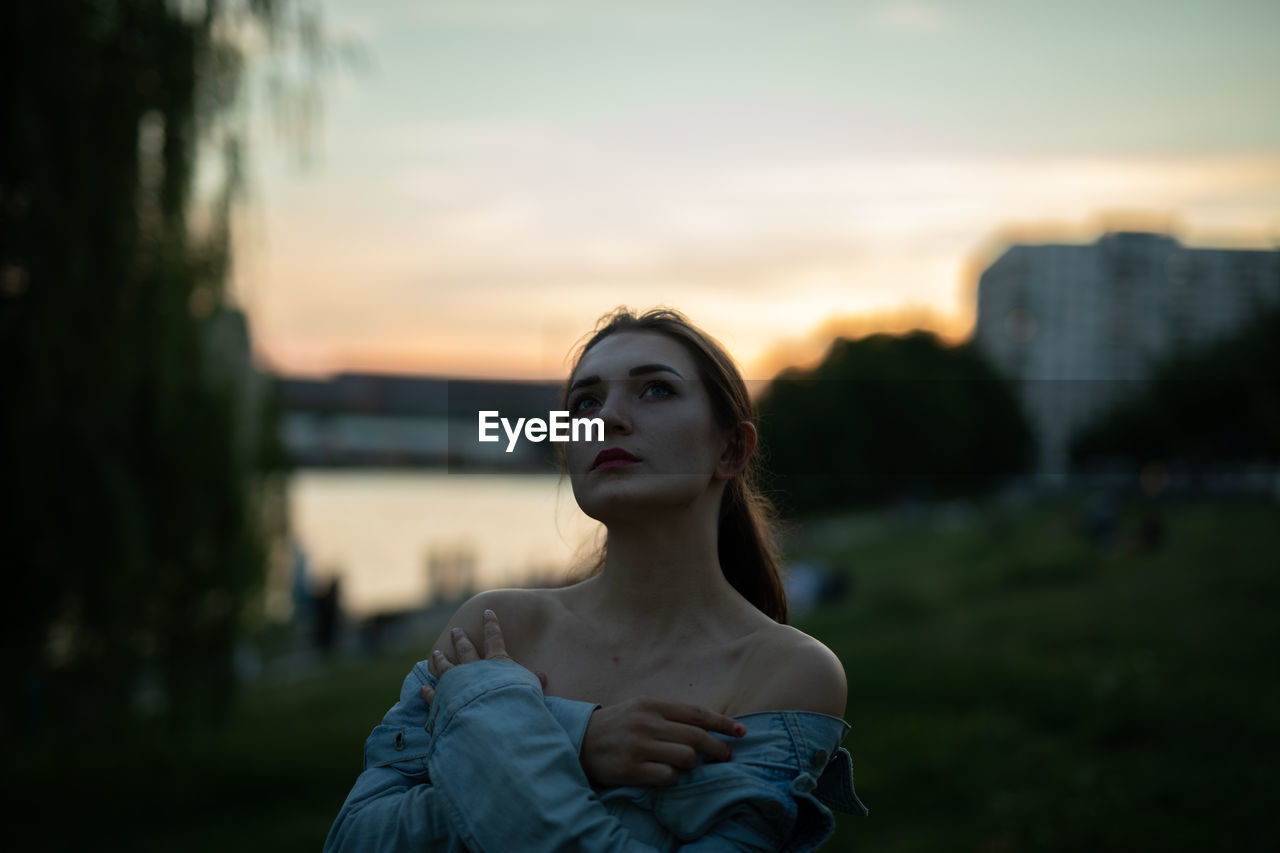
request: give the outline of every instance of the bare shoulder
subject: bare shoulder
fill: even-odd
[[[513,644],[538,632],[544,621],[551,602],[548,596],[550,590],[513,588],[491,590],[479,593],[462,604],[448,621],[432,649],[439,649],[452,656],[452,644],[450,633],[454,627],[461,628],[476,643],[483,635],[482,613],[487,609],[495,612],[502,627],[510,653],[518,658],[517,649]]]
[[[743,684],[734,710],[738,714],[774,710],[810,711],[843,718],[847,699],[847,681],[843,665],[835,654],[820,641],[788,625],[776,624],[761,633],[743,674]]]

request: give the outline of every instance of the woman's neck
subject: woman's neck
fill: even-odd
[[[657,636],[667,640],[677,636],[700,635],[715,628],[718,634],[738,622],[730,617],[754,610],[726,580],[719,564],[716,525],[688,513],[669,516],[647,515],[642,523],[610,524],[605,563],[602,572],[590,581],[583,590],[593,621],[610,626],[612,636]]]

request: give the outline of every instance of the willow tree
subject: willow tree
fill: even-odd
[[[0,6],[0,82],[5,120],[0,145],[0,368],[4,411],[0,431],[0,630],[4,635],[3,731],[8,734],[50,721],[119,725],[143,712],[160,713],[177,725],[219,717],[233,692],[233,646],[262,579],[269,535],[263,509],[282,467],[270,398],[249,365],[242,315],[233,310],[227,290],[231,248],[229,220],[240,183],[241,122],[234,108],[243,77],[245,34],[277,32],[281,4],[264,0],[235,5],[157,0],[9,0]],[[196,192],[198,166],[214,178],[211,191]]]

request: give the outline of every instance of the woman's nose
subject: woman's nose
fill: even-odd
[[[605,433],[629,433],[631,429],[630,411],[625,400],[621,399],[620,395],[610,394],[595,415],[603,420]]]

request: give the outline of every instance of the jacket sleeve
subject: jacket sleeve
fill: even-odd
[[[633,839],[597,798],[580,765],[577,752],[544,703],[537,676],[513,662],[492,659],[454,667],[440,681],[425,727],[433,733],[428,749],[427,766],[437,794],[445,801],[443,809],[458,837],[472,853],[511,850],[513,839],[519,839],[520,849],[534,853],[557,851],[590,851],[597,853],[658,853],[656,848]],[[703,853],[773,850],[777,848],[754,831],[750,822],[729,818],[710,828],[704,836],[678,849]]]
[[[419,692],[422,686],[435,686],[437,681],[424,662],[417,665],[404,680],[399,699],[366,740],[363,770],[345,801],[326,839],[324,850],[369,852],[398,850],[437,851],[463,851],[445,812],[445,801],[430,781],[426,759],[431,738],[427,727],[428,709]],[[559,727],[574,755],[579,755],[589,718],[598,705],[548,696],[544,706]]]

